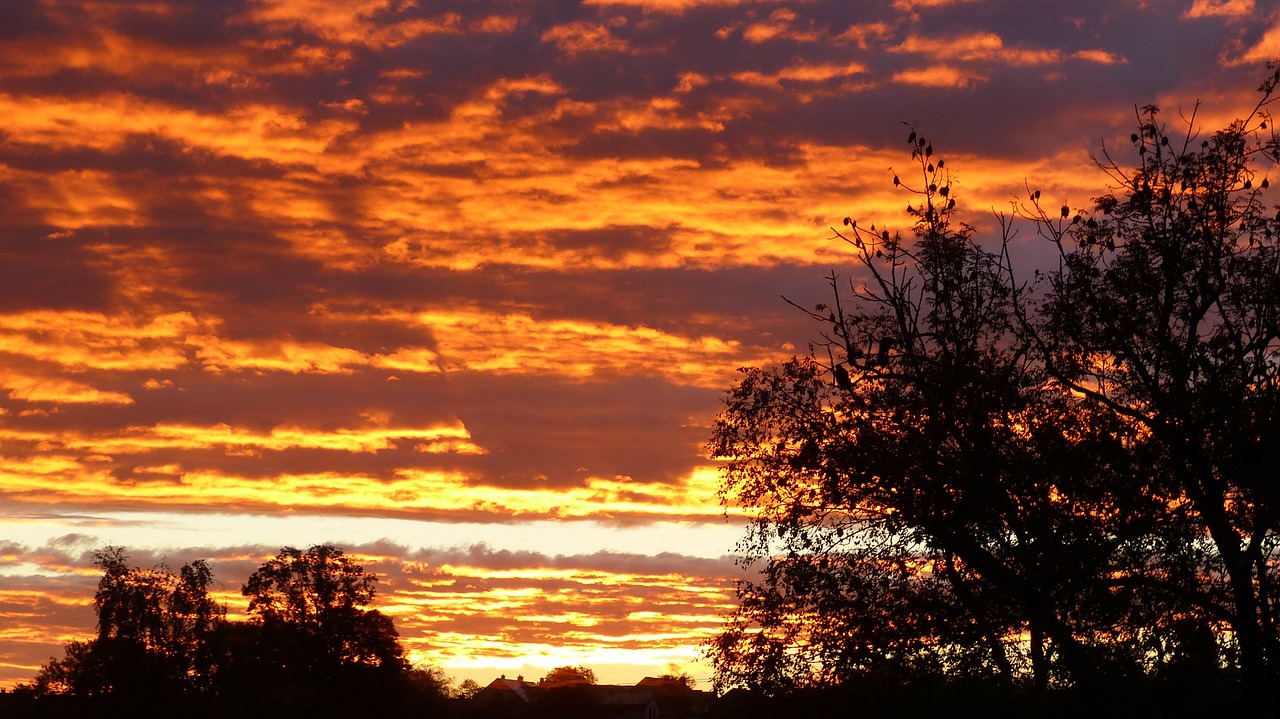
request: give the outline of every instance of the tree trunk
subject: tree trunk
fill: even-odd
[[[1047,691],[1049,677],[1047,660],[1044,648],[1044,636],[1037,623],[1030,622],[1030,650],[1033,674],[1033,687],[1038,694]]]

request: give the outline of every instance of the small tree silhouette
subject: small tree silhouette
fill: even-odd
[[[544,687],[589,684],[596,684],[597,679],[593,670],[584,666],[561,666],[553,669],[537,682]]]

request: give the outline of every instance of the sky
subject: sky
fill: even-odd
[[[674,671],[710,678],[701,647],[733,605],[742,511],[720,504],[716,464],[705,449],[718,410],[740,367],[766,365],[806,351],[820,330],[781,297],[806,305],[827,299],[824,275],[853,272],[832,230],[845,216],[907,230],[906,195],[890,178],[910,167],[906,133],[921,131],[950,166],[962,217],[987,238],[1030,188],[1052,202],[1083,208],[1107,187],[1093,157],[1129,158],[1136,107],[1156,103],[1171,126],[1215,127],[1252,106],[1266,61],[1280,56],[1280,4],[1258,0],[1085,0],[1069,3],[1016,0],[756,0],[3,0],[0,20],[0,688],[27,680],[68,641],[94,634],[92,550],[121,544],[139,567],[209,559],[230,617],[244,618],[246,577],[284,545],[338,544],[380,577],[377,606],[393,616],[411,660],[485,683],[501,674],[536,679],[554,666],[585,664],[610,683]],[[1025,264],[1046,256],[1043,241],[1023,227],[1013,247]]]

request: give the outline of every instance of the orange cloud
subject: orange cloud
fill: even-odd
[[[404,372],[439,373],[435,353],[422,347],[402,347],[383,354],[369,354],[353,349],[321,343],[278,338],[257,340],[227,340],[216,333],[221,320],[199,319],[184,311],[153,317],[41,310],[19,314],[0,315],[0,353],[39,361],[76,373],[88,370],[129,371],[155,371],[176,370],[194,365],[215,373],[254,371],[273,371],[293,373],[349,373],[358,367],[375,367]],[[84,384],[62,378],[29,376],[10,369],[9,379],[2,385],[25,396],[40,391],[47,401],[57,393],[81,398],[67,401],[123,401],[118,393],[101,394],[97,400],[88,400]],[[154,377],[154,387],[163,386]]]
[[[943,67],[955,62],[993,62],[1018,67],[1030,67],[1050,65],[1060,63],[1067,58],[1107,65],[1125,62],[1122,57],[1111,52],[1102,50],[1084,50],[1067,53],[1058,49],[1045,48],[1041,49],[1009,47],[1000,36],[993,32],[979,32],[950,37],[931,37],[913,34],[897,45],[889,48],[891,52],[921,55]],[[897,76],[907,81],[912,81],[908,71]],[[954,79],[934,86],[944,86],[956,84]],[[933,79],[912,84],[928,84],[939,81]]]
[[[1129,61],[1125,58],[1118,54],[1102,50],[1083,50],[1072,53],[1072,58],[1103,65],[1123,64]]]
[[[682,13],[686,10],[701,7],[732,6],[740,5],[749,2],[756,3],[760,0],[584,0],[584,5],[608,7],[615,6],[640,7],[647,11],[673,13]],[[779,3],[783,0],[775,0]]]
[[[577,21],[569,24],[553,27],[542,34],[541,41],[554,43],[561,52],[572,55],[590,52],[629,52],[631,49],[626,42],[614,36],[606,25],[582,21]]]
[[[1029,66],[1050,64],[1061,61],[1062,54],[1059,50],[1043,49],[1038,50],[1007,47],[999,35],[989,32],[945,38],[927,37],[913,34],[890,51],[923,55],[936,62],[963,61],[996,61],[1015,66]]]
[[[257,370],[297,373],[311,372],[318,373],[350,373],[353,366],[370,363],[370,356],[352,349],[311,342],[300,342],[278,339],[254,341],[234,341],[209,338],[200,343],[197,356],[205,368],[215,372]],[[398,369],[409,369],[408,363],[403,363]]]
[[[1280,22],[1268,28],[1256,42],[1234,56],[1224,53],[1223,62],[1230,66],[1236,66],[1258,64],[1271,61],[1280,56]]]
[[[868,50],[872,45],[872,41],[881,42],[887,41],[893,35],[893,29],[888,23],[878,22],[874,23],[856,24],[851,25],[842,33],[832,39],[839,42],[854,42],[861,50]]]
[[[586,380],[606,374],[661,377],[677,385],[722,387],[738,366],[764,358],[770,351],[743,347],[739,342],[710,336],[685,337],[642,326],[627,326],[569,320],[539,320],[527,315],[490,313],[474,308],[454,308],[450,310],[417,314],[416,320],[429,328],[439,345],[440,361],[445,368],[501,374],[540,374],[564,376]]]
[[[919,8],[933,8],[964,4],[969,3],[981,2],[984,0],[894,0],[893,7],[909,12],[913,12]]]
[[[1255,11],[1255,0],[1194,0],[1192,6],[1184,12],[1183,17],[1190,19],[1210,17],[1248,17],[1253,15]]]
[[[254,72],[270,72],[274,68],[262,66],[262,58],[255,58],[248,47],[233,45],[223,45],[186,48],[127,35],[112,28],[120,22],[114,15],[122,6],[110,3],[83,2],[60,18],[63,23],[78,28],[77,36],[60,38],[61,42],[53,43],[35,34],[29,37],[20,36],[0,43],[0,54],[8,74],[31,77],[67,70],[95,70],[122,76],[144,73],[167,78],[178,84],[190,82],[193,76],[232,78],[249,78]],[[44,6],[55,15],[61,14],[56,9]],[[133,5],[135,11],[144,9],[141,5]]]
[[[65,452],[86,446],[85,440],[70,439],[61,448],[52,443],[43,454],[8,458],[0,470],[0,495],[12,503],[98,507],[234,509],[238,511],[292,511],[376,513],[387,516],[506,518],[716,520],[725,514],[715,497],[718,476],[713,468],[699,468],[681,485],[639,482],[625,479],[589,478],[580,486],[563,489],[521,489],[484,485],[459,472],[410,469],[398,470],[392,480],[336,472],[282,473],[266,479],[244,477],[206,470],[189,470],[177,464],[137,467],[131,481],[116,481],[102,452],[133,453],[157,447],[223,446],[230,452],[238,446],[255,450],[274,440],[278,446],[336,448],[345,451],[369,451],[349,449],[370,439],[350,436],[239,437],[214,430],[213,435],[145,435],[117,439],[114,444],[97,447],[99,454],[77,456]],[[450,441],[429,448],[435,451],[475,451],[469,443]],[[6,432],[7,439],[32,439],[34,435]]]
[[[397,588],[396,603],[386,609],[402,626],[415,629],[419,638],[407,642],[413,656],[459,669],[530,665],[556,666],[571,662],[596,666],[617,664],[659,666],[696,664],[698,657],[697,639],[708,638],[720,627],[720,613],[732,606],[731,581],[721,576],[697,576],[666,572],[617,572],[588,566],[561,568],[538,565],[509,569],[445,563],[408,574],[408,584]]]
[[[0,438],[39,442],[47,447],[107,454],[138,454],[160,449],[192,450],[218,448],[234,453],[299,449],[316,449],[356,453],[371,453],[394,448],[402,441],[421,451],[467,454],[481,454],[485,451],[471,442],[469,432],[460,425],[425,428],[402,428],[370,427],[358,429],[340,429],[327,432],[296,426],[281,426],[264,433],[220,424],[211,426],[161,425],[146,427],[129,427],[107,433],[82,433],[66,431],[51,435],[39,433],[0,429]]]
[[[635,133],[647,130],[667,130],[700,129],[718,132],[724,129],[725,116],[700,112],[692,113],[686,112],[682,103],[674,97],[662,97],[641,101],[621,101],[590,108],[590,112],[598,118],[596,132],[616,132]]]
[[[84,100],[43,97],[36,98],[0,93],[0,111],[14,118],[5,126],[9,140],[54,148],[88,147],[108,151],[121,147],[128,138],[149,134],[173,139],[180,145],[204,148],[220,155],[311,166],[323,171],[336,172],[354,169],[348,161],[325,151],[340,136],[357,128],[354,121],[333,119],[310,121],[285,109],[262,104],[245,104],[217,114],[206,113],[120,92],[109,92]],[[91,173],[66,173],[62,183],[72,183],[71,189],[94,188],[110,179]]]
[[[134,400],[128,394],[97,389],[88,384],[55,377],[41,377],[10,372],[0,373],[0,387],[9,391],[10,397],[32,403],[77,404],[108,404],[123,405],[132,404]]]
[[[648,327],[536,318],[520,313],[485,312],[473,307],[441,309],[417,313],[382,313],[368,316],[345,314],[336,316],[352,322],[375,321],[429,330],[436,349],[407,346],[376,355],[330,344],[287,339],[229,340],[217,335],[218,321],[197,319],[188,313],[175,313],[151,319],[78,312],[72,313],[39,312],[0,316],[0,353],[37,360],[74,372],[87,370],[160,371],[197,367],[211,373],[266,372],[346,374],[368,367],[400,372],[437,373],[443,369],[502,374],[550,375],[587,379],[604,374],[652,376],[687,386],[721,386],[738,366],[764,360],[778,350],[743,346],[738,341],[706,336],[683,336]],[[15,397],[52,399],[59,393],[69,401],[126,403],[126,395],[112,392],[93,394],[87,384],[64,378],[14,373],[5,385]],[[151,386],[160,388],[159,380],[153,377]]]
[[[461,17],[455,13],[445,13],[432,18],[414,18],[392,19],[398,13],[415,5],[394,0],[355,0],[338,4],[315,0],[261,0],[237,22],[275,29],[303,28],[330,42],[352,45],[362,45],[379,49],[400,45],[410,40],[427,35],[456,34],[463,32]]]
[[[508,34],[514,31],[518,26],[520,22],[519,18],[515,16],[499,15],[489,15],[478,21],[472,23],[471,29],[476,32],[495,34]]]
[[[381,579],[377,607],[393,617],[412,661],[444,667],[449,673],[488,680],[498,673],[526,672],[532,679],[554,666],[570,663],[594,666],[604,681],[634,681],[634,676],[662,673],[672,666],[705,669],[699,662],[699,641],[718,630],[721,614],[733,606],[731,562],[675,556],[653,558],[608,552],[567,557],[525,552],[514,554],[478,545],[463,549],[414,551],[386,542],[361,547],[347,547],[350,555]],[[13,684],[11,677],[26,679],[67,640],[92,637],[91,585],[98,573],[86,564],[48,546],[40,549],[13,547],[31,560],[23,570],[46,581],[19,585],[0,585],[0,615],[9,619],[0,630],[0,638],[12,651],[0,665],[0,683]],[[266,548],[241,547],[194,555],[210,559],[222,588],[214,598],[228,608],[228,619],[245,620],[244,599],[236,589],[251,569],[271,554]],[[137,556],[136,563],[145,566],[150,560]]]
[[[743,37],[751,43],[762,43],[777,39],[783,39],[800,42],[814,42],[822,39],[825,35],[825,31],[815,29],[811,22],[807,28],[801,29],[796,27],[796,21],[799,17],[797,13],[787,8],[780,8],[771,12],[767,21],[750,24],[743,31]]]
[[[57,365],[72,371],[97,370],[129,371],[176,369],[187,362],[187,356],[181,345],[189,336],[202,330],[200,322],[188,312],[174,312],[154,317],[122,315],[110,316],[100,313],[73,311],[36,310],[17,314],[0,315],[0,354],[16,355]]]
[[[824,83],[832,80],[849,78],[864,74],[867,67],[858,63],[850,63],[842,65],[828,64],[794,64],[775,73],[768,74],[752,71],[735,73],[732,78],[745,84],[766,87],[782,87],[784,83]],[[807,99],[812,97],[811,93],[801,95]]]
[[[927,87],[967,87],[976,83],[987,82],[987,77],[977,73],[964,71],[948,65],[934,65],[929,67],[905,70],[894,74],[893,81],[912,85]]]

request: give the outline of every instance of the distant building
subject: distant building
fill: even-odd
[[[676,680],[648,677],[633,686],[618,685],[580,684],[547,687],[518,678],[513,680],[502,677],[493,681],[470,698],[453,701],[451,714],[460,719],[548,719],[564,717],[587,719],[705,719],[710,716],[714,697],[710,692],[695,690]]]
[[[481,689],[469,699],[460,699],[453,702],[454,715],[460,717],[475,717],[475,719],[501,719],[507,717],[517,718],[531,716],[536,701],[543,690],[535,683],[523,681],[523,677],[513,680],[508,679],[503,676]]]

